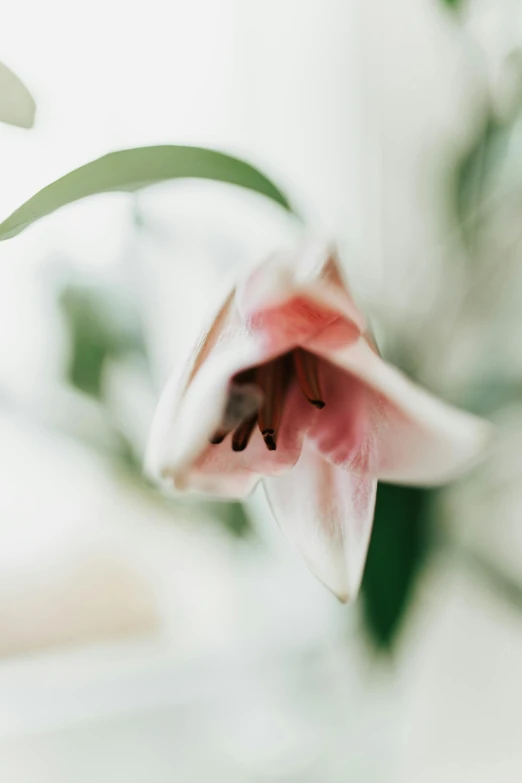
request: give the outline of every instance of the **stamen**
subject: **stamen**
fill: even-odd
[[[325,406],[320,386],[317,359],[314,355],[303,349],[298,348],[293,351],[293,360],[301,390],[308,401],[316,408],[321,409]]]
[[[276,450],[276,435],[282,415],[288,377],[286,357],[281,357],[258,367],[256,380],[264,395],[264,401],[259,410],[258,419],[258,424],[268,450]]]
[[[218,445],[223,442],[226,437],[229,433],[229,431],[219,430],[214,433],[214,435],[209,438],[209,442],[213,445]]]
[[[233,433],[232,442],[232,449],[237,452],[245,450],[248,444],[257,420],[257,413],[255,415],[246,420],[239,425]]]
[[[264,440],[267,447],[270,451],[276,450],[277,446],[275,438],[275,433],[268,432],[264,432],[263,435]]]
[[[240,384],[234,381],[230,385],[228,399],[223,418],[222,427],[230,431],[235,428],[243,421],[251,416],[259,410],[263,400],[263,395],[259,386],[253,383],[248,383]]]
[[[263,400],[262,392],[257,385],[249,381],[253,381],[253,373],[245,373],[240,376],[236,376],[230,383],[227,402],[221,423],[217,430],[209,439],[211,444],[218,445],[223,442],[227,435],[238,427],[247,419],[256,414]]]

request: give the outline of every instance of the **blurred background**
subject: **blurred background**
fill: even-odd
[[[6,215],[37,190],[74,167],[116,148],[181,142],[216,147],[259,165],[296,200],[316,232],[338,239],[352,286],[370,314],[382,354],[416,380],[449,401],[494,421],[500,433],[491,455],[466,478],[437,492],[381,485],[362,594],[355,607],[343,607],[313,578],[279,532],[259,492],[244,504],[165,499],[142,478],[142,455],[155,401],[172,367],[186,354],[214,300],[218,282],[297,234],[290,217],[260,197],[225,185],[179,182],[129,194],[102,195],[64,208],[0,247],[0,779],[14,783],[148,783],[222,781],[227,783],[516,782],[522,778],[522,349],[522,221],[522,8],[516,0],[264,0],[198,0],[130,6],[116,0],[93,0],[85,9],[56,0],[21,0],[10,8],[0,58],[21,77],[37,101],[37,118],[32,131],[0,125],[0,214]]]

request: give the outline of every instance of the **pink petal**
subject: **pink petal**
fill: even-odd
[[[348,469],[394,482],[427,485],[442,483],[461,473],[484,450],[492,428],[480,419],[451,407],[417,386],[375,354],[363,338],[355,344],[342,349],[325,347],[319,339],[308,346],[328,360],[321,363],[321,375],[326,405],[310,429],[309,436],[319,450],[333,463]]]
[[[300,248],[298,252],[274,255],[251,272],[243,283],[238,286],[236,297],[238,309],[248,328],[257,333],[265,343],[276,344],[283,341],[290,345],[299,345],[320,333],[326,333],[339,346],[355,341],[365,328],[364,318],[356,306],[342,277],[341,270],[332,249],[324,245],[307,244]]]
[[[322,395],[326,404],[313,421],[307,432],[307,438],[326,460],[343,469],[361,474],[378,475],[378,458],[377,425],[379,412],[383,407],[376,395],[355,376],[344,371],[322,358],[318,358],[318,370]]]
[[[282,530],[303,556],[312,572],[343,602],[354,599],[359,589],[367,551],[373,518],[377,483],[375,479],[356,475],[336,467],[326,461],[309,445],[305,444],[298,463],[292,470],[282,476],[273,477],[265,480],[266,492],[275,516]]]

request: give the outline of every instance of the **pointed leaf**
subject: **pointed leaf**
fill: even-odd
[[[428,520],[427,513],[435,490],[379,483],[378,488],[374,523],[361,591],[365,624],[373,640],[378,647],[386,649],[392,646],[412,596],[418,574],[426,553],[429,541]]]
[[[0,224],[0,241],[15,236],[37,220],[72,202],[95,194],[120,191],[131,192],[150,185],[177,178],[199,178],[237,185],[266,196],[292,213],[292,208],[285,195],[261,172],[244,161],[216,151],[197,147],[166,145],[128,149],[113,152],[86,164],[72,171],[39,191]]]
[[[33,126],[35,113],[35,103],[33,98],[26,87],[18,77],[4,64],[0,62],[0,121],[12,125],[28,129]]]

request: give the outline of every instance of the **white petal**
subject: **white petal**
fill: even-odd
[[[228,349],[215,352],[200,366],[180,399],[178,377],[173,375],[162,393],[152,425],[145,462],[146,472],[154,478],[171,479],[180,490],[186,488],[187,478],[192,464],[208,445],[209,438],[218,429],[226,406],[230,378],[243,368],[256,364],[259,358],[259,350],[254,340],[246,335],[243,339],[237,339]],[[203,479],[201,490],[216,492],[218,477]],[[215,494],[230,494],[225,491]]]
[[[267,495],[275,516],[282,530],[303,556],[312,572],[343,602],[354,599],[359,589],[367,552],[373,518],[377,481],[371,478],[359,476],[338,468],[324,460],[310,445],[305,443],[299,461],[295,467],[286,474],[264,479]]]

